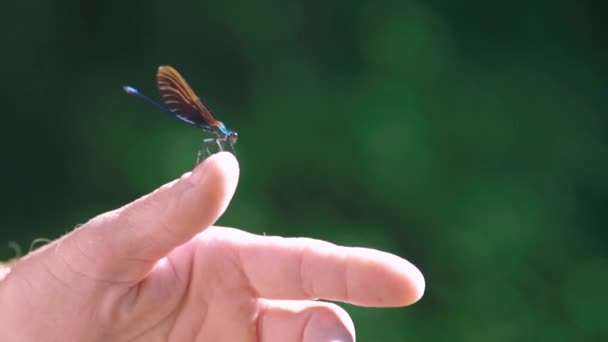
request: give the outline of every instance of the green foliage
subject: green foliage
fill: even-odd
[[[608,255],[605,213],[608,192],[607,153],[605,22],[599,2],[573,1],[495,2],[411,1],[115,1],[96,1],[8,2],[1,13],[0,39],[3,43],[1,95],[3,104],[1,145],[3,183],[1,241],[17,241],[26,248],[35,237],[57,237],[96,214],[119,206],[174,178],[193,166],[201,134],[122,93],[121,85],[130,84],[156,97],[154,76],[157,65],[170,64],[178,68],[224,123],[239,132],[238,152],[242,175],[235,199],[220,223],[259,233],[327,239],[337,243],[384,249],[406,257],[420,267],[427,279],[427,292],[421,303],[406,309],[365,309],[350,307],[361,341],[508,341],[521,340],[566,341],[599,340],[608,336],[604,310],[608,304]],[[4,259],[11,257],[11,248],[0,249]]]

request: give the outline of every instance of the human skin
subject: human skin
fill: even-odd
[[[346,312],[337,305],[316,300],[329,300],[369,307],[397,307],[415,303],[424,293],[424,278],[415,266],[394,255],[371,249],[341,247],[327,242],[305,238],[286,238],[254,235],[238,229],[211,226],[225,210],[236,189],[239,172],[237,160],[230,153],[217,153],[196,167],[194,171],[121,208],[99,215],[70,233],[31,253],[12,265],[11,271],[0,283],[0,341],[306,341],[355,341],[354,325]]]

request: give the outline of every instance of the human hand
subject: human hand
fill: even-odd
[[[314,300],[323,299],[373,307],[391,307],[408,305],[418,300],[424,291],[424,278],[414,266],[399,257],[372,249],[340,247],[323,241],[301,238],[285,238],[253,235],[241,230],[211,226],[225,210],[236,188],[239,171],[237,161],[230,153],[219,153],[207,159],[192,172],[121,208],[98,216],[70,233],[19,260],[0,284],[0,341],[354,341],[354,325],[344,310],[334,304]]]

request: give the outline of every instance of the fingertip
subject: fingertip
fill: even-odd
[[[222,175],[231,182],[234,182],[238,180],[239,172],[239,167],[238,162],[232,153],[226,152],[220,152],[210,156],[197,166],[195,168],[192,174],[191,180],[194,182],[198,182],[207,172],[216,172]]]
[[[212,156],[212,162],[215,163],[222,172],[226,177],[230,184],[236,186],[236,182],[238,181],[240,170],[238,162],[236,158],[232,153],[228,152],[220,152]]]
[[[345,310],[336,304],[319,301],[297,300],[272,300],[264,299],[259,301],[262,308],[258,314],[259,334],[259,339],[265,341],[317,341],[350,342],[355,341],[355,327],[351,318]]]
[[[221,214],[225,211],[236,190],[240,171],[238,163],[234,155],[228,152],[220,152],[210,156],[195,168],[190,176],[189,181],[198,187],[201,186],[209,193],[216,194],[210,197],[218,199],[218,210]]]
[[[311,315],[303,331],[302,336],[302,341],[319,341],[354,342],[356,334],[354,324],[351,318],[345,310],[336,304],[330,303],[324,303],[325,308],[322,306],[317,307]]]
[[[404,305],[410,305],[415,303],[421,299],[424,294],[426,285],[424,276],[418,268],[412,264],[406,261],[407,265],[404,267],[404,271],[409,280],[407,288],[404,292],[406,294],[404,297]]]
[[[425,289],[425,281],[424,277],[418,268],[408,261],[396,255],[381,251],[363,248],[359,249],[359,256],[369,262],[363,263],[365,272],[361,274],[358,280],[365,284],[360,289],[379,288],[383,289],[377,293],[377,296],[368,297],[365,291],[356,294],[357,298],[368,298],[360,303],[366,305],[384,307],[398,307],[407,306],[415,303],[423,296]]]

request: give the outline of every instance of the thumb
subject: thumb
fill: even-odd
[[[187,241],[214,223],[226,209],[235,191],[239,174],[238,163],[232,153],[222,152],[208,158],[190,173],[186,173],[182,177],[159,188],[153,192],[121,208],[98,216],[60,240],[56,250],[62,259],[70,263],[70,267],[97,279],[136,283],[144,278],[150,271],[158,260],[164,257],[173,249]]]

